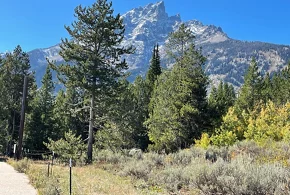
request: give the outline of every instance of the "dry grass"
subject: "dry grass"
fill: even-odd
[[[196,194],[266,194],[290,194],[290,147],[289,143],[277,143],[263,147],[251,142],[240,142],[233,146],[228,148],[210,148],[207,150],[213,152],[217,159],[216,163],[205,159],[206,150],[194,147],[170,154],[142,153],[140,157],[131,156],[126,153],[115,153],[111,151],[98,151],[95,156],[94,165],[79,167],[73,167],[73,194],[82,195],[105,194],[147,194],[179,194],[183,195]],[[14,166],[25,171],[29,176],[33,185],[38,189],[40,194],[46,195],[69,194],[69,166],[53,166],[53,176],[47,178],[47,165],[42,162],[32,162],[27,160]]]
[[[72,194],[77,195],[102,195],[109,194],[128,195],[143,194],[137,190],[132,183],[130,178],[126,178],[118,176],[96,167],[92,165],[91,166],[77,167],[73,167],[72,172]],[[46,195],[69,194],[69,167],[59,166],[53,166],[53,174],[49,177],[47,177],[47,165],[33,162],[30,162],[31,164],[30,168],[26,172],[30,179],[33,186],[38,189],[39,195]],[[17,166],[18,162],[9,161],[13,166]]]

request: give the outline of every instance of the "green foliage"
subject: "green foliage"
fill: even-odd
[[[3,131],[0,135],[2,135],[0,138],[2,141],[3,150],[6,149],[6,154],[10,155],[12,151],[11,150],[13,143],[15,143],[18,136],[18,132],[17,132],[20,121],[20,114],[22,98],[24,79],[26,75],[28,78],[28,94],[27,101],[30,102],[36,87],[34,76],[34,74],[30,72],[30,66],[29,57],[27,53],[23,52],[19,45],[10,53],[6,53],[3,59],[0,60],[0,92],[1,94],[0,109],[1,131]],[[30,112],[31,107],[30,103],[27,107],[27,112]]]
[[[52,79],[52,74],[50,70],[49,66],[47,66],[45,74],[42,79],[42,84],[41,88],[37,91],[33,100],[31,103],[33,105],[31,112],[28,116],[27,119],[25,141],[26,142],[25,147],[27,147],[31,150],[44,150],[47,148],[43,144],[43,142],[47,142],[48,138],[55,139],[59,138],[62,135],[55,128],[55,122],[53,113],[54,105],[54,85]]]
[[[190,29],[183,23],[184,24],[181,24],[176,32],[173,32],[169,34],[169,39],[167,43],[166,44],[166,52],[169,57],[170,58],[174,59],[176,62],[180,60],[185,54],[190,44],[194,42],[195,37]]]
[[[62,82],[70,81],[70,84],[85,89],[94,94],[99,90],[102,90],[105,94],[107,88],[110,93],[110,87],[116,83],[116,79],[123,75],[123,70],[127,68],[127,63],[123,60],[119,60],[121,55],[132,53],[132,47],[127,48],[119,47],[124,37],[125,28],[122,22],[120,14],[114,16],[111,2],[109,3],[105,0],[100,2],[100,0],[87,7],[78,6],[75,10],[76,21],[73,22],[71,26],[65,26],[65,27],[72,39],[63,39],[62,42],[60,55],[68,62],[75,62],[72,64],[63,64],[58,67],[53,67],[58,70],[60,78]]]
[[[229,107],[233,106],[236,98],[235,96],[235,92],[233,86],[228,84],[229,83],[224,83],[221,81],[217,88],[213,87],[210,94],[208,99],[209,105],[209,116],[212,120],[212,124],[213,128],[218,128],[221,124],[222,118],[227,112],[229,108]]]
[[[150,93],[149,95],[151,96],[154,86],[155,81],[156,81],[158,76],[162,73],[161,68],[160,59],[159,48],[158,43],[155,47],[154,45],[153,54],[149,68],[149,69],[146,76],[146,81],[150,89]]]
[[[259,71],[258,70],[258,65],[255,59],[256,58],[253,58],[244,78],[244,83],[240,90],[239,96],[235,103],[235,109],[238,114],[240,114],[244,111],[249,112],[253,109],[255,105],[259,103],[261,99],[261,88],[262,78]]]
[[[290,62],[287,67],[283,70],[282,71],[273,73],[272,78],[268,76],[265,77],[263,81],[263,92],[264,92],[263,96],[264,103],[265,103],[270,100],[274,102],[276,104],[281,105],[286,104],[288,100],[289,102],[290,96]]]
[[[70,131],[68,132],[66,132],[64,136],[64,140],[62,137],[60,140],[55,141],[51,139],[47,139],[50,141],[48,143],[44,143],[47,148],[52,152],[52,151],[56,154],[57,154],[59,162],[68,163],[70,158],[75,162],[79,160],[83,157],[82,155],[85,149],[85,145],[84,145],[82,140],[80,136],[77,136]]]
[[[205,57],[202,56],[201,51],[196,49],[192,43],[184,43],[187,49],[181,52],[183,56],[179,58],[172,70],[162,73],[157,79],[150,103],[150,107],[153,111],[149,114],[149,118],[145,123],[149,130],[149,137],[153,144],[150,148],[159,151],[164,150],[167,152],[175,151],[179,148],[183,148],[189,146],[193,141],[193,139],[199,137],[205,126],[204,118],[205,119],[207,105],[206,98],[206,88],[208,81],[202,67],[205,61]],[[187,33],[184,34],[184,29],[181,27],[176,33],[170,34],[173,42],[174,37],[187,36]],[[188,37],[184,37],[184,40],[188,40]]]
[[[89,107],[90,109],[88,151],[88,161],[92,162],[93,128],[95,125],[95,117],[101,117],[106,114],[98,110],[110,101],[110,97],[114,95],[119,79],[125,75],[124,70],[127,69],[127,64],[125,61],[120,59],[123,54],[129,54],[133,52],[132,47],[125,48],[120,45],[124,38],[125,29],[120,14],[115,15],[112,6],[112,2],[107,2],[107,0],[98,0],[90,6],[83,8],[81,5],[75,8],[75,13],[76,19],[71,26],[64,26],[70,35],[70,39],[63,39],[62,41],[60,54],[67,63],[59,66],[51,65],[58,73],[58,78],[65,84],[69,83],[73,87],[79,88],[87,93],[91,100]],[[97,112],[95,107],[98,107]]]
[[[112,122],[110,124],[109,122],[104,125],[103,129],[96,132],[95,139],[96,140],[95,144],[96,148],[101,149],[109,149],[115,151],[119,151],[123,149],[126,149],[131,148],[135,146],[134,141],[132,137],[132,130],[129,125],[129,129],[124,128],[120,126],[119,127],[120,123],[117,124]]]

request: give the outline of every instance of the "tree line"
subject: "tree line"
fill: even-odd
[[[230,144],[237,140],[241,140],[256,135],[257,131],[255,119],[264,117],[261,113],[265,106],[271,110],[277,110],[286,105],[290,97],[290,64],[280,72],[265,75],[261,75],[258,70],[258,64],[254,58],[244,78],[244,83],[236,98],[236,92],[231,84],[220,82],[216,88],[213,84],[209,94],[210,81],[204,70],[206,59],[202,54],[201,48],[197,48],[194,43],[195,38],[189,28],[184,24],[180,25],[177,31],[169,34],[169,39],[165,46],[167,55],[174,66],[170,69],[162,68],[160,59],[159,44],[154,45],[149,69],[145,77],[137,76],[133,83],[129,83],[126,79],[129,74],[125,71],[128,67],[124,56],[134,53],[134,47],[122,45],[125,31],[125,27],[119,14],[115,15],[112,8],[112,3],[105,0],[98,0],[91,6],[86,7],[78,6],[75,10],[76,20],[69,26],[64,26],[70,35],[70,39],[62,39],[60,54],[66,62],[58,66],[52,61],[48,61],[45,74],[42,79],[41,87],[37,88],[35,80],[35,73],[30,71],[29,57],[18,45],[12,53],[7,53],[0,61],[0,89],[2,95],[0,99],[0,150],[10,155],[12,146],[17,141],[18,137],[22,91],[24,76],[28,76],[28,97],[27,114],[24,133],[24,147],[32,151],[44,151],[58,140],[62,140],[68,137],[68,131],[79,138],[73,139],[87,144],[87,162],[91,162],[93,158],[93,148],[118,150],[132,148],[162,152],[172,152],[188,147],[193,144],[208,144],[212,143],[217,145]],[[56,93],[51,71],[56,71],[58,80],[66,87]],[[242,127],[247,127],[252,116],[252,134]],[[284,118],[287,122],[279,125],[289,125],[289,117],[286,109]],[[286,126],[284,132],[290,131]]]

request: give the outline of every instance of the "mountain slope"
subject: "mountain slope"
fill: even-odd
[[[243,76],[253,56],[257,59],[261,72],[270,72],[280,70],[290,59],[290,46],[277,45],[268,43],[256,42],[245,42],[232,39],[227,36],[220,27],[212,25],[204,25],[200,22],[195,20],[185,22],[193,32],[196,37],[196,45],[203,48],[203,52],[208,58],[206,66],[206,71],[214,83],[221,79],[231,83],[238,88],[243,82]],[[147,71],[152,53],[153,45],[157,43],[160,45],[162,64],[165,67],[170,67],[170,63],[168,63],[165,56],[164,45],[170,32],[175,31],[182,22],[180,15],[170,16],[166,13],[164,1],[142,7],[136,8],[122,15],[126,29],[125,34],[125,40],[122,45],[132,45],[136,47],[136,54],[125,56],[129,66],[129,71],[133,74],[128,78],[132,81],[137,74],[145,75]],[[37,73],[37,80],[39,84],[44,73],[46,62],[46,58],[56,61],[58,63],[63,63],[62,59],[58,54],[60,47],[58,45],[45,49],[37,49],[29,52],[32,67]]]

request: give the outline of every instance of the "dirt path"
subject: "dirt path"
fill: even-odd
[[[37,195],[37,192],[29,183],[28,177],[24,174],[16,172],[13,168],[13,167],[4,162],[0,162],[0,195]]]

